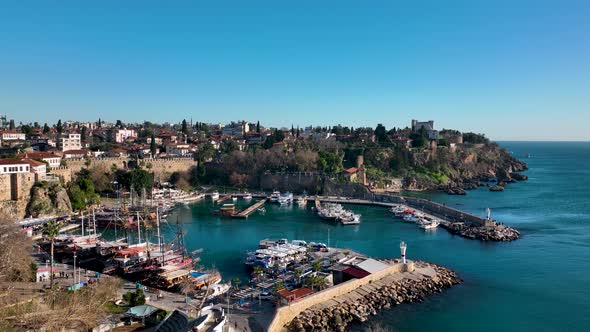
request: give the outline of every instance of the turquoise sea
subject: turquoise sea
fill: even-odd
[[[185,240],[189,249],[204,248],[202,264],[219,268],[225,280],[235,277],[247,279],[242,261],[245,252],[255,248],[259,240],[265,238],[283,238],[330,242],[330,246],[347,247],[376,257],[398,257],[400,240],[408,242],[408,257],[438,263],[453,269],[464,279],[464,283],[420,304],[402,305],[383,312],[366,323],[353,326],[353,330],[362,331],[376,323],[395,331],[590,331],[590,143],[558,142],[501,142],[503,146],[522,159],[527,152],[532,156],[525,161],[530,165],[529,181],[508,185],[504,192],[490,192],[485,189],[470,191],[467,196],[449,196],[445,194],[428,194],[429,198],[482,215],[487,207],[491,208],[493,217],[520,230],[523,236],[517,241],[509,243],[484,243],[453,236],[442,229],[427,233],[413,225],[395,219],[383,208],[350,206],[354,211],[362,214],[362,224],[358,226],[334,226],[321,221],[310,210],[290,207],[267,206],[266,216],[255,214],[246,220],[223,219],[211,213],[216,207],[207,201],[180,208],[169,217],[170,224],[178,219],[186,233]]]

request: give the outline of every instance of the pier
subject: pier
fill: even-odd
[[[269,197],[266,197],[257,202],[243,210],[239,212],[232,215],[232,218],[239,218],[243,219],[248,218],[248,216],[254,212],[259,208],[263,206],[267,202],[268,198]]]

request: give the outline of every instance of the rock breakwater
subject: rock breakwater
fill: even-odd
[[[459,235],[469,239],[475,239],[485,241],[495,241],[502,242],[513,241],[519,238],[520,234],[518,231],[512,228],[501,224],[497,224],[493,226],[483,226],[467,225],[463,223],[444,223],[440,225],[453,234]]]
[[[361,288],[333,300],[335,304],[331,306],[314,306],[303,312],[295,318],[286,326],[288,331],[296,332],[311,331],[345,331],[347,326],[354,321],[365,322],[371,315],[375,315],[381,310],[403,303],[414,303],[421,302],[431,295],[442,291],[462,282],[455,272],[434,264],[415,261],[416,270],[412,273],[402,273],[397,276],[390,276],[367,285],[367,289]]]

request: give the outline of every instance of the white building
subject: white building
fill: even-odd
[[[190,155],[191,153],[190,146],[189,144],[177,143],[170,143],[165,145],[166,153],[167,155],[174,156],[183,156]]]
[[[239,121],[241,122],[234,122],[222,128],[222,135],[226,135],[234,137],[242,137],[247,133],[250,131],[250,125],[248,122],[244,121]]]
[[[43,152],[31,152],[27,153],[23,153],[18,155],[19,158],[31,159],[36,160],[40,160],[48,163],[49,166],[53,168],[58,167],[60,166],[62,158],[59,156],[51,153]]]
[[[24,133],[13,130],[2,130],[4,131],[0,131],[0,138],[2,142],[13,141],[24,140],[26,139],[26,135]]]
[[[45,179],[47,171],[47,165],[43,162],[42,162],[35,160],[27,159],[23,159],[23,162],[29,163],[30,167],[30,172],[35,174],[35,177],[36,181],[40,181]]]
[[[27,162],[22,160],[9,158],[11,159],[0,159],[0,174],[8,174],[29,173],[30,171],[30,164]]]
[[[79,150],[82,148],[81,141],[81,135],[78,133],[71,133],[67,134],[61,134],[58,139],[57,142],[57,148],[62,151],[75,150]]]
[[[123,128],[125,129],[111,129],[109,132],[109,140],[112,142],[118,143],[122,143],[129,139],[137,139],[138,135],[136,131],[133,129],[129,129]]]

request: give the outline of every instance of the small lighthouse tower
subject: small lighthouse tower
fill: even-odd
[[[404,264],[406,264],[406,250],[407,246],[405,242],[403,240],[400,244],[401,259],[401,263]]]

